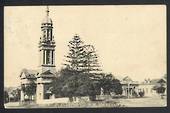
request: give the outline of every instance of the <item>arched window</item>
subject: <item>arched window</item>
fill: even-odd
[[[46,64],[50,64],[50,52],[51,51],[47,50],[46,55]]]

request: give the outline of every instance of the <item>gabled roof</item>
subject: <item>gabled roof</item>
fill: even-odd
[[[114,75],[114,78],[119,79],[117,80],[121,81],[125,78],[123,76],[119,75]]]
[[[38,74],[40,74],[37,72],[39,71],[33,70],[24,69],[21,71],[20,78],[29,78],[32,79],[30,78],[35,79]]]
[[[157,84],[160,79],[152,79],[150,82],[150,84]]]
[[[121,81],[121,84],[130,84],[128,83],[132,84],[136,84],[134,85],[139,84],[138,81],[134,81],[128,76],[124,77]]]
[[[166,79],[162,78],[158,80],[157,83],[166,83],[167,82]]]
[[[53,73],[49,70],[46,71],[40,74],[40,77],[55,77],[55,74]]]
[[[143,83],[142,81],[142,84],[151,84],[155,85],[161,83],[167,83],[166,79],[162,78],[158,78],[160,79],[154,79],[147,81],[146,79]]]
[[[133,80],[128,76],[127,76],[123,78],[122,81],[132,82]]]

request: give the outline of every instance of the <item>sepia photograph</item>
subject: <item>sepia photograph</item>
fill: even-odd
[[[4,106],[6,109],[17,108],[101,108],[115,108],[138,107],[167,107],[167,34],[166,5],[68,5],[42,5],[38,6],[5,6],[4,9],[4,101]]]

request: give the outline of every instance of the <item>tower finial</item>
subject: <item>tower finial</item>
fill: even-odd
[[[48,18],[49,15],[49,8],[47,4],[47,10],[46,8],[47,16]]]

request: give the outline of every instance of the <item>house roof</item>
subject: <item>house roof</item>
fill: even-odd
[[[157,83],[166,83],[167,82],[166,79],[162,78],[158,80]]]
[[[167,82],[166,79],[162,78],[157,79],[147,80],[146,80],[143,82],[141,83],[144,84],[155,84],[155,85],[159,83],[166,83]]]
[[[35,77],[39,74],[38,71],[34,70],[24,69],[21,71],[20,77],[25,78],[37,78]],[[25,76],[26,77],[22,77],[23,73]]]
[[[152,79],[150,82],[150,84],[155,84],[161,79]]]
[[[35,79],[38,77],[42,77],[47,78],[55,77],[55,74],[49,70],[45,71],[41,73],[37,70],[23,69],[22,70],[20,76],[20,78]]]
[[[135,85],[140,83],[137,82],[139,81],[134,81],[128,76],[124,77],[121,81],[121,84],[130,84],[128,83],[133,84]]]
[[[133,80],[128,76],[127,76],[123,78],[122,81],[132,82]]]
[[[112,76],[120,81],[122,81],[124,77],[120,75],[115,76],[117,75]]]

